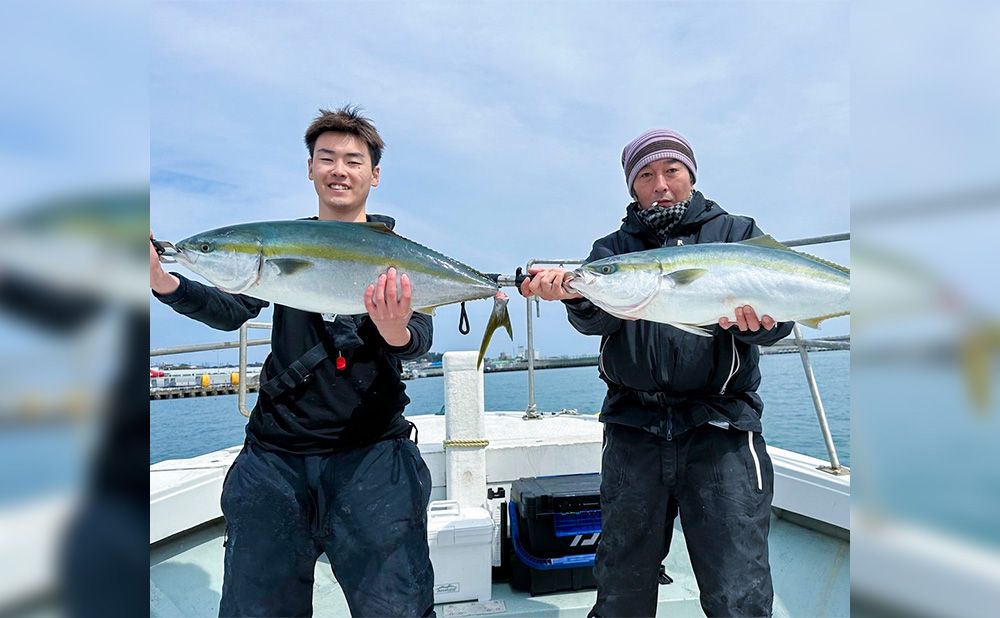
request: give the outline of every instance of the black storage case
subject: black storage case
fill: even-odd
[[[579,474],[519,479],[512,484],[508,511],[511,534],[511,585],[516,588],[530,591],[531,595],[560,591],[595,587],[593,564],[600,533],[600,474]]]

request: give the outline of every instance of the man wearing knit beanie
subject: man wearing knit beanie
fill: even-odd
[[[626,176],[626,184],[631,194],[635,197],[633,185],[640,170],[654,161],[667,159],[671,159],[684,164],[688,169],[691,184],[694,184],[697,171],[697,166],[693,150],[687,140],[677,132],[667,129],[653,129],[644,133],[625,146],[623,150],[621,162]]]
[[[564,302],[570,323],[582,334],[601,336],[599,372],[609,386],[599,419],[605,424],[601,490],[602,530],[595,563],[598,595],[590,616],[651,616],[656,613],[659,567],[669,551],[675,517],[679,515],[700,591],[702,608],[708,616],[771,616],[773,597],[767,545],[774,472],[761,435],[762,402],[756,391],[760,378],[756,345],[770,345],[789,335],[794,323],[777,323],[769,316],[758,316],[751,306],[734,307],[733,319],[722,317],[711,338],[696,336],[662,323],[616,318],[565,286],[567,270],[530,268],[531,279],[522,284],[521,293]],[[674,130],[652,128],[626,144],[620,160],[631,199],[620,229],[596,241],[586,261],[666,246],[712,242],[737,242],[764,234],[750,217],[729,214],[694,188],[698,164],[690,142]]]

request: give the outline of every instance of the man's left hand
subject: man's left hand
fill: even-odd
[[[412,313],[411,302],[411,285],[407,274],[403,274],[400,278],[399,290],[397,289],[396,278],[397,272],[395,267],[390,267],[387,273],[380,275],[376,283],[365,289],[364,302],[368,314],[386,343],[395,347],[403,347],[410,342],[411,334],[407,326]]]
[[[765,315],[758,319],[756,312],[750,305],[746,305],[735,308],[736,322],[732,321],[727,317],[720,318],[719,325],[726,330],[735,325],[742,332],[750,331],[757,332],[762,328],[768,331],[772,330],[776,324],[775,320],[769,315]]]

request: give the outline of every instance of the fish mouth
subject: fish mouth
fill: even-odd
[[[171,256],[176,262],[186,266],[192,265],[197,261],[198,253],[187,250],[180,244],[174,246],[176,253]]]
[[[582,267],[580,267],[570,272],[566,280],[565,285],[571,288],[578,282],[584,285],[590,285],[598,278],[594,274]]]

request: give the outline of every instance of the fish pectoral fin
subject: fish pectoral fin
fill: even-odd
[[[487,325],[481,345],[477,362],[477,368],[481,367],[484,357],[493,334],[497,329],[503,326],[512,340],[513,340],[512,328],[507,307],[509,299],[505,297],[503,298],[495,297],[493,310]]]
[[[664,275],[672,284],[674,286],[686,285],[691,283],[699,278],[708,272],[708,270],[703,268],[691,268],[689,269],[678,270]]]
[[[850,311],[839,312],[815,317],[796,320],[799,323],[815,329],[819,329],[821,323],[827,319],[849,315]]]
[[[432,316],[435,316],[435,311],[438,306],[427,306],[429,307],[415,308],[414,311]]]
[[[289,275],[304,270],[313,266],[313,262],[307,260],[296,258],[268,258],[265,262],[265,266],[277,270],[278,275]]]
[[[712,337],[713,335],[712,330],[697,325],[684,323],[669,322],[668,324],[683,331],[696,335],[704,337]]]

